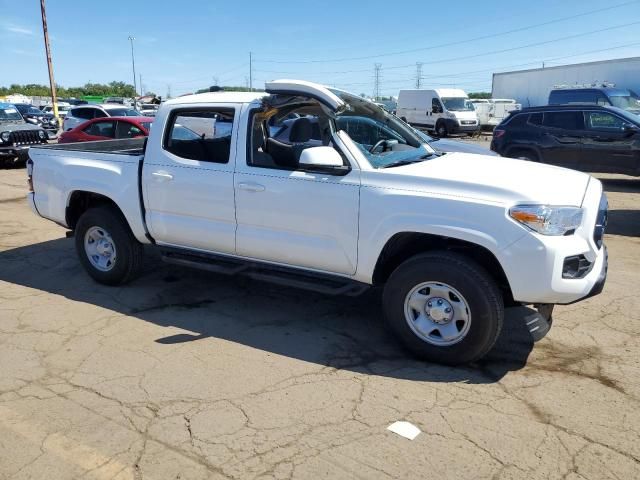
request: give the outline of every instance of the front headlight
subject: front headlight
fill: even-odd
[[[39,137],[43,140],[47,138],[46,132],[44,130],[40,130],[38,133]]]
[[[578,207],[539,205],[519,205],[512,207],[509,211],[510,217],[529,228],[541,234],[559,236],[564,235],[573,231],[581,225],[583,216],[583,209]]]
[[[10,132],[6,131],[1,133],[0,134],[0,140],[2,140],[4,142],[8,142],[10,138]]]

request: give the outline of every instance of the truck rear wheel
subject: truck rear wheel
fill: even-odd
[[[142,264],[143,250],[142,245],[136,240],[121,213],[111,207],[105,206],[88,209],[79,219],[75,231],[75,245],[81,263],[89,275],[98,282],[107,285],[117,285],[126,283],[134,278],[139,272]]]
[[[386,283],[383,294],[383,306],[387,323],[407,348],[418,357],[434,362],[453,365],[471,362],[479,359],[489,352],[495,343],[502,328],[504,315],[504,307],[501,293],[493,279],[481,266],[464,256],[449,252],[431,252],[412,257],[397,267]]]

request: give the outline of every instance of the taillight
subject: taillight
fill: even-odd
[[[498,138],[502,137],[506,133],[505,130],[501,129],[494,129],[493,136],[494,138]]]
[[[34,192],[32,176],[33,174],[33,161],[29,158],[27,161],[26,165],[27,175],[27,183],[30,194]]]

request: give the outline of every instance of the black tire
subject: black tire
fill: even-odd
[[[83,213],[77,223],[75,231],[75,242],[76,250],[82,265],[87,272],[93,279],[102,284],[113,286],[127,283],[137,276],[141,269],[143,256],[143,247],[134,237],[123,215],[113,207],[102,206],[89,209]],[[85,250],[85,234],[93,227],[98,227],[105,230],[109,233],[115,247],[116,256],[113,267],[107,271],[101,271],[92,264]]]
[[[510,151],[508,156],[511,158],[530,161],[535,162],[539,162],[539,158],[537,154],[533,151],[528,149],[519,149],[511,152]]]
[[[448,130],[446,126],[446,123],[442,121],[438,121],[435,128],[435,133],[438,137],[442,138],[446,138],[448,135]]]
[[[495,282],[485,269],[465,256],[449,252],[437,251],[417,255],[405,261],[392,273],[384,288],[383,297],[383,307],[387,324],[409,350],[420,359],[451,365],[462,364],[478,360],[488,353],[494,345],[502,329],[504,317],[504,307],[502,295]],[[456,343],[447,346],[435,345],[423,339],[413,331],[405,314],[405,300],[413,289],[423,282],[437,282],[451,286],[461,294],[468,305],[470,322],[466,334]]]

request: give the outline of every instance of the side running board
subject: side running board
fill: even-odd
[[[246,261],[218,255],[195,252],[178,249],[161,248],[161,259],[167,263],[209,271],[220,274],[233,275],[240,274],[256,280],[302,289],[309,290],[328,295],[340,295],[355,296],[359,295],[368,289],[370,285],[336,276],[304,271],[298,269],[279,266],[253,261]]]

